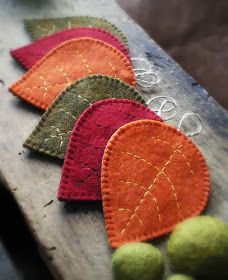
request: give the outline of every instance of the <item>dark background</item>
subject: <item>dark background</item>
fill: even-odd
[[[167,52],[191,75],[223,106],[228,110],[228,97],[227,99],[228,82],[227,74],[228,70],[228,0],[163,0],[117,0],[121,7],[125,9],[130,16],[143,27],[148,34]]]

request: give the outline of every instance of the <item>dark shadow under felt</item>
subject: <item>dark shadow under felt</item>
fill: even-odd
[[[3,242],[6,249],[16,268],[19,273],[20,277],[19,279],[28,280],[41,280],[52,280],[53,278],[39,254],[37,245],[33,238],[22,214],[12,195],[0,184],[0,218],[1,222],[0,233],[0,237]]]
[[[26,148],[24,148],[23,153],[25,156],[27,160],[37,161],[50,164],[59,165],[61,168],[63,164],[63,161],[65,160],[54,157],[45,155],[41,153],[35,152],[37,151],[30,150]]]
[[[103,213],[102,202],[100,201],[67,201],[69,202],[64,202],[64,207],[63,207],[65,212],[68,213],[80,212],[84,214],[88,214],[90,212],[94,211],[98,211],[101,213]]]
[[[15,97],[11,102],[12,105],[14,109],[18,110],[22,110],[26,111],[26,113],[34,114],[39,116],[41,117],[44,112],[44,111],[41,110],[35,107],[23,100],[17,97]]]

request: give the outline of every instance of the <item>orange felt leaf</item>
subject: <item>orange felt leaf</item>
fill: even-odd
[[[108,44],[102,41],[89,38],[81,38],[67,41],[52,50],[38,62],[14,84],[9,89],[13,94],[25,100],[35,106],[41,109],[46,110],[57,96],[69,85],[74,81],[86,76],[94,74],[101,74],[114,77],[123,81],[132,86],[135,86],[135,77],[130,63],[126,57],[120,51]]]
[[[110,245],[115,248],[126,242],[142,241],[156,237],[171,231],[177,223],[188,217],[194,216],[200,214],[204,207],[208,198],[209,186],[209,179],[208,170],[204,158],[198,149],[189,138],[171,126],[160,122],[145,120],[129,123],[123,126],[116,131],[107,144],[103,157],[101,187],[106,228]]]

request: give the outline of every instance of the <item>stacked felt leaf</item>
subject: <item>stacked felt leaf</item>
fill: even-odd
[[[37,40],[30,44],[20,48],[13,50],[10,52],[13,57],[21,63],[24,68],[29,69],[51,50],[56,47],[60,44],[72,39],[87,37],[100,40],[111,45],[115,48],[122,52],[128,59],[130,62],[129,54],[127,48],[115,37],[111,34],[102,29],[94,28],[88,28],[82,27],[84,28],[75,28],[61,31],[53,34],[49,36],[43,37],[41,39]]]
[[[127,58],[120,51],[108,44],[102,41],[89,38],[82,38],[80,39],[73,39],[64,43],[52,50],[32,67],[22,78],[10,87],[10,91],[15,95],[25,100],[35,106],[41,109],[46,110],[57,96],[68,86],[73,82],[83,77],[94,74],[101,74],[116,77],[133,86],[135,85],[135,79],[131,64]]]
[[[209,183],[207,167],[202,155],[192,141],[174,128],[163,123],[159,116],[146,107],[143,99],[135,87],[136,81],[128,50],[127,40],[120,30],[106,20],[90,17],[75,17],[71,18],[36,20],[28,20],[25,24],[33,39],[39,39],[26,46],[11,51],[11,55],[28,71],[15,83],[9,89],[13,94],[34,106],[46,111],[28,138],[24,141],[24,146],[38,153],[64,160],[61,180],[58,192],[58,198],[63,201],[82,200],[102,200],[107,232],[110,245],[116,247],[129,241],[140,241],[154,238],[171,231],[178,222],[186,218],[199,214],[205,206],[208,197]]]

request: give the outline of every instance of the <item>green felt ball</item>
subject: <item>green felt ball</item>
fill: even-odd
[[[166,279],[167,280],[194,280],[194,278],[192,278],[192,277],[181,274],[175,274],[171,276]]]
[[[112,257],[112,268],[113,276],[114,280],[161,280],[163,276],[164,270],[164,262],[163,257],[159,250],[153,246],[149,244],[143,243],[128,243],[118,248],[115,252]]]
[[[228,226],[218,219],[210,216],[201,216],[188,219],[177,225],[170,237],[168,243],[168,254],[171,260],[171,264],[176,271],[199,277],[208,277],[205,279],[228,279]]]

